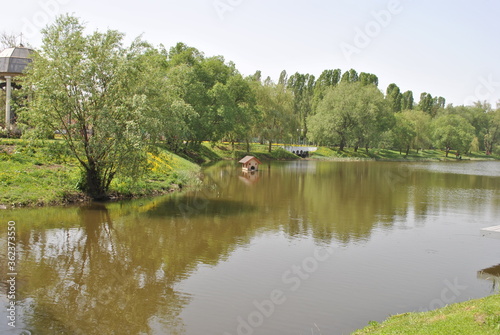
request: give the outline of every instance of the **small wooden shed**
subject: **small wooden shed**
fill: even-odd
[[[262,163],[255,157],[253,156],[246,156],[238,162],[242,164],[242,170],[245,171],[256,171],[259,169],[259,165]]]

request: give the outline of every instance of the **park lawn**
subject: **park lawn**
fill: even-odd
[[[404,152],[400,153],[399,150],[383,149],[370,149],[367,154],[365,150],[360,148],[356,153],[352,148],[347,148],[343,151],[339,151],[335,148],[319,147],[317,151],[313,153],[311,157],[313,159],[347,160],[372,160],[395,161],[457,161],[456,155],[456,151],[452,151],[451,150],[447,158],[444,150],[419,150],[418,154],[415,149],[410,151],[407,157]],[[500,156],[487,155],[483,153],[462,154],[462,160],[500,160]]]
[[[0,205],[14,207],[32,205],[42,205],[59,204],[77,196],[78,192],[75,187],[79,174],[79,170],[76,164],[68,157],[55,158],[56,150],[49,154],[49,147],[47,143],[43,145],[35,145],[27,141],[7,139],[2,139],[0,143]]]
[[[392,316],[382,323],[372,322],[365,328],[354,332],[353,335],[376,334],[384,335],[399,334],[426,335],[438,335],[461,334],[467,335],[480,334],[500,334],[500,294],[496,294],[491,296],[450,305],[443,308],[431,311],[418,313],[408,313]]]
[[[65,148],[63,140],[46,140],[42,142],[33,142],[16,139],[0,139],[0,207],[12,207],[56,205],[85,201],[89,200],[77,187],[82,174],[78,163]],[[197,180],[200,169],[198,165],[171,153],[159,147],[156,153],[148,155],[149,170],[142,176],[138,178],[114,178],[109,191],[111,198],[130,198],[144,196],[164,194],[189,185]]]

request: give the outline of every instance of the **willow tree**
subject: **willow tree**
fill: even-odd
[[[451,149],[457,150],[457,154],[467,152],[469,149],[474,138],[475,128],[469,123],[467,119],[459,115],[451,115],[442,115],[433,120],[432,125],[434,142],[436,146],[444,148],[446,153],[447,158]]]
[[[25,117],[30,125],[38,129],[44,128],[61,134],[67,146],[80,164],[82,170],[81,189],[94,199],[105,199],[112,180],[118,174],[125,174],[136,178],[146,165],[147,128],[144,119],[146,105],[145,96],[136,94],[134,87],[138,77],[138,71],[134,65],[134,60],[143,50],[135,43],[129,49],[122,46],[123,34],[116,31],[96,32],[89,35],[84,34],[85,27],[74,17],[66,15],[57,18],[54,24],[42,30],[43,44],[36,55],[26,77],[25,84],[33,90],[32,99],[25,113]]]
[[[252,82],[252,88],[255,94],[256,100],[256,105],[259,115],[256,128],[257,128],[256,134],[262,139],[268,141],[268,151],[271,152],[273,142],[288,138],[293,135],[293,131],[298,125],[293,115],[293,95],[286,87],[280,84],[275,84],[267,80],[263,84],[256,82]]]
[[[308,119],[310,139],[316,142],[326,144],[338,144],[340,152],[348,145],[352,144],[356,151],[359,146],[363,145],[368,152],[369,144],[375,142],[379,135],[392,125],[392,115],[389,113],[385,103],[383,94],[379,91],[375,85],[364,85],[358,81],[353,83],[341,83],[334,87],[330,88],[325,97],[318,106],[316,114],[309,117]]]

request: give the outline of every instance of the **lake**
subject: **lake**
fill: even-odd
[[[348,334],[373,320],[379,322],[393,314],[434,309],[448,304],[486,296],[499,290],[500,240],[482,237],[479,229],[500,224],[500,162],[419,163],[291,161],[266,163],[254,174],[243,173],[234,162],[223,162],[205,169],[202,183],[192,191],[150,199],[67,207],[54,207],[0,211],[0,249],[7,250],[9,227],[14,227],[16,248],[15,269],[9,269],[7,252],[1,252],[0,263],[2,278],[0,328],[3,334],[22,334],[22,328],[34,334],[273,334]],[[9,279],[15,270],[15,330],[8,325]]]

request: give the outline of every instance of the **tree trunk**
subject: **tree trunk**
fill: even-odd
[[[272,142],[270,139],[269,142],[268,152],[271,153],[272,149]]]
[[[83,186],[83,191],[88,195],[94,200],[104,200],[108,199],[107,192],[107,186],[108,188],[111,181],[111,179],[108,181],[101,180],[103,179],[99,170],[91,167],[85,171],[85,183]]]
[[[450,148],[448,147],[446,147],[446,156],[447,158],[450,150]]]
[[[407,145],[406,152],[405,158],[406,157],[407,157],[409,153],[410,147],[410,145]]]
[[[357,152],[359,147],[358,146],[357,144],[354,148],[354,152],[358,153]]]
[[[246,150],[248,154],[250,151],[250,143],[248,139],[246,139]]]
[[[345,140],[346,139],[342,138],[339,146],[339,151],[344,151],[345,146],[346,144],[345,145]]]
[[[487,145],[485,145],[486,149],[486,153],[487,155],[491,155],[493,154],[494,146],[493,142],[491,143],[490,143]]]

